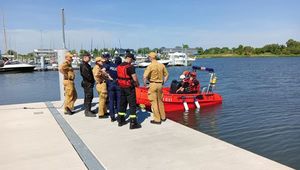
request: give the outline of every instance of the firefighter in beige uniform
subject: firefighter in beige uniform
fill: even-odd
[[[151,63],[145,70],[143,77],[144,82],[144,86],[146,86],[147,79],[150,83],[148,91],[148,99],[150,100],[154,118],[154,120],[149,121],[154,124],[161,124],[161,121],[165,121],[166,119],[165,111],[164,109],[164,105],[162,101],[163,96],[162,91],[163,84],[167,81],[168,77],[168,72],[165,66],[157,61],[156,59],[157,55],[155,52],[151,52],[148,56],[151,62]]]
[[[71,65],[73,58],[72,60],[73,55],[71,53],[67,52],[65,56],[65,61],[64,63],[60,65],[59,70],[63,75],[63,82],[65,94],[64,109],[64,113],[67,114],[71,115],[73,114],[74,104],[77,98],[77,94],[74,83],[75,75],[74,71]]]
[[[107,118],[106,114],[107,110],[106,104],[107,96],[107,88],[106,81],[109,77],[107,73],[103,70],[103,65],[106,60],[102,57],[96,57],[95,62],[96,60],[96,64],[94,68],[93,69],[93,73],[96,84],[96,89],[98,93],[99,97],[99,101],[98,116],[100,118]]]

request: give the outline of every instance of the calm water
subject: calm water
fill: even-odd
[[[300,57],[298,58],[240,58],[218,59],[205,59],[197,60],[193,65],[200,65],[214,68],[218,76],[217,92],[223,96],[223,104],[219,106],[208,108],[204,108],[199,112],[193,111],[187,114],[181,113],[174,113],[167,116],[178,122],[197,130],[218,138],[245,149],[300,170],[300,68]],[[59,100],[58,72],[34,72],[34,73],[12,74],[0,74],[0,82],[1,90],[0,105],[8,104]],[[187,67],[169,67],[170,79],[177,79],[179,75]],[[197,76],[199,77],[202,85],[206,85],[208,80],[208,73],[201,73]],[[80,85],[81,77],[77,75],[76,84],[79,97],[83,98],[83,93]],[[140,79],[144,69],[136,69]]]

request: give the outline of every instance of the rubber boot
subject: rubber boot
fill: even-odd
[[[131,118],[130,121],[130,127],[128,128],[132,129],[136,129],[141,128],[141,125],[138,123],[136,118]]]
[[[119,115],[118,118],[118,126],[122,126],[126,124],[125,116],[123,115]]]

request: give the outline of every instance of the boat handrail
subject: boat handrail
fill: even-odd
[[[213,93],[213,89],[215,89],[217,81],[217,78],[216,73],[215,73],[213,68],[202,67],[196,66],[192,66],[193,71],[197,71],[197,70],[201,71],[205,71],[209,72],[210,76],[209,82],[207,86],[203,88],[202,88],[201,92],[204,93]]]

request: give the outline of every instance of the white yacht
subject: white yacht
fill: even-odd
[[[141,62],[136,64],[138,68],[139,67],[144,68],[151,64],[151,61],[149,60],[145,60],[147,61]],[[163,60],[159,59],[161,60],[157,60],[158,62],[165,65],[166,66],[169,64],[170,60]]]
[[[12,61],[14,62],[8,62],[3,65],[5,66],[0,66],[0,73],[9,72],[30,72],[34,71],[35,66],[33,65],[21,63],[17,61]]]
[[[174,66],[189,66],[196,60],[193,58],[188,57],[186,53],[175,52],[173,53],[168,53],[168,56],[170,61],[169,65]]]

